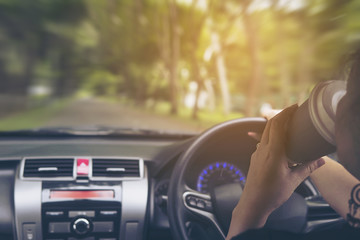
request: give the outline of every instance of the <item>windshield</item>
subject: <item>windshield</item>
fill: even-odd
[[[83,128],[100,126],[182,132],[199,132],[221,121],[247,116],[260,116],[269,109],[281,109],[294,103],[303,102],[316,82],[342,77],[341,69],[345,57],[360,41],[359,1],[315,0],[251,0],[235,1],[197,0],[50,0],[34,0],[30,1],[12,0],[0,0],[0,131],[57,127]]]

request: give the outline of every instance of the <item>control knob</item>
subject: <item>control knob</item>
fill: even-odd
[[[90,221],[85,218],[77,218],[79,219],[75,220],[72,226],[74,232],[80,235],[82,235],[87,234],[90,230]]]

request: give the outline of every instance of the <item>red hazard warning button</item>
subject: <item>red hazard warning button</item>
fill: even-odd
[[[89,173],[89,161],[90,163],[89,159],[82,158],[78,158],[77,161],[77,175],[88,175]]]

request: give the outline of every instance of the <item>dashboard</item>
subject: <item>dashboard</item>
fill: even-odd
[[[15,181],[14,204],[16,220],[16,233],[18,239],[76,239],[81,238],[90,239],[119,239],[137,239],[142,237],[139,230],[143,228],[147,205],[148,189],[148,175],[143,160],[139,158],[121,157],[67,157],[57,156],[55,157],[39,157],[23,158],[20,163],[19,176]],[[120,228],[126,230],[120,232]]]
[[[168,216],[168,194],[169,183],[176,164],[184,153],[199,136],[181,137],[146,137],[146,136],[109,138],[102,136],[89,136],[60,138],[52,137],[0,137],[0,144],[0,239],[35,240],[33,239],[97,240],[174,239]],[[194,162],[188,167],[185,178],[186,186],[203,195],[209,194],[217,186],[234,183],[244,187],[251,154],[255,149],[256,141],[244,134],[236,134],[236,139],[232,137],[228,139],[220,137],[200,149],[194,157]],[[304,232],[323,228],[343,221],[323,200],[310,180],[306,180],[296,191],[307,202],[306,223],[300,230]],[[201,210],[207,210],[206,202],[196,202],[194,207]],[[195,239],[205,239],[199,236]]]

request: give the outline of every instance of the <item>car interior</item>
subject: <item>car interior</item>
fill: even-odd
[[[260,142],[248,133],[262,134],[267,123],[266,112],[277,113],[293,104],[306,102],[312,90],[320,82],[336,79],[345,80],[348,73],[344,58],[360,44],[359,1],[351,0],[229,0],[225,1],[207,0],[31,0],[0,0],[0,240],[205,240],[225,239],[228,232],[233,210],[240,199],[246,183],[251,157]],[[288,200],[271,214],[264,228],[302,234],[341,227],[346,222],[323,198],[311,179],[307,178],[297,188]],[[302,147],[318,149],[319,141],[314,138],[310,141],[304,140]],[[305,122],[299,118],[296,124],[302,126]],[[301,152],[296,155],[301,159],[306,153]],[[328,111],[321,109],[321,117]],[[328,155],[336,160],[336,153]],[[303,136],[299,126],[299,139]],[[332,108],[335,102],[328,101]]]
[[[89,132],[85,135],[64,133],[60,136],[39,134],[18,136],[14,135],[2,136],[0,144],[1,160],[1,200],[0,229],[1,239],[133,239],[224,239],[229,226],[232,210],[241,196],[241,192],[244,185],[251,155],[255,149],[257,141],[248,136],[249,131],[261,132],[265,126],[266,120],[262,118],[243,118],[222,123],[197,135],[135,134],[125,134],[121,136],[98,136]],[[290,199],[270,216],[266,227],[300,233],[315,231],[332,227],[342,223],[343,219],[324,201],[311,180],[307,179],[296,190]]]

